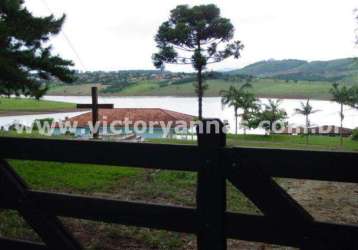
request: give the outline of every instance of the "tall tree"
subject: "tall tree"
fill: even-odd
[[[306,144],[308,144],[309,137],[310,131],[309,133],[310,122],[309,117],[310,115],[315,113],[319,111],[320,110],[314,110],[310,103],[309,104],[310,99],[308,98],[306,102],[307,103],[301,102],[301,107],[295,109],[295,113],[298,114],[305,116],[306,135]]]
[[[165,64],[179,64],[184,65],[191,64],[197,72],[197,80],[196,91],[198,98],[198,113],[199,119],[202,119],[202,100],[205,88],[203,81],[203,72],[208,64],[218,63],[230,57],[239,58],[240,51],[243,47],[240,41],[232,41],[234,34],[234,28],[229,19],[220,16],[220,9],[213,4],[190,7],[187,5],[180,5],[172,10],[168,21],[164,22],[160,27],[155,37],[155,39],[159,52],[153,55],[153,63],[158,68],[163,68]]]
[[[249,117],[251,112],[252,112],[258,108],[257,101],[256,97],[251,93],[246,90],[247,88],[251,87],[250,83],[246,83],[238,89],[232,86],[227,90],[220,91],[221,97],[222,95],[221,101],[223,105],[227,105],[234,108],[235,122],[235,134],[239,133],[238,132],[238,117],[241,116],[242,120],[246,122]],[[240,115],[238,112],[239,109],[242,109],[243,111]],[[244,134],[246,134],[246,126],[244,126]]]
[[[343,130],[344,110],[344,105],[350,103],[351,95],[351,91],[345,86],[339,86],[339,84],[338,83],[334,83],[332,86],[332,89],[331,87],[330,92],[332,96],[332,100],[340,105],[340,113],[339,111],[340,119],[340,144],[343,145]]]
[[[51,46],[47,45],[50,37],[59,33],[64,22],[66,16],[57,19],[52,15],[44,17],[34,17],[24,6],[24,0],[2,0],[0,3],[0,94],[4,94],[9,96],[12,94],[18,95],[22,94],[28,96],[38,96],[46,88],[42,82],[51,78],[49,77],[55,77],[66,82],[71,82],[74,80],[73,73],[68,67],[73,65],[71,61],[61,59],[60,57],[51,55]]]

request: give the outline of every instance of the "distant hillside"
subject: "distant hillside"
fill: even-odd
[[[258,77],[263,77],[287,80],[298,80],[321,81],[341,81],[348,82],[355,81],[358,77],[358,62],[353,58],[348,58],[344,59],[340,59],[327,61],[315,61],[309,62],[307,61],[290,59],[286,60],[272,60],[262,61],[252,64],[240,69],[228,72],[227,73],[231,75],[243,74],[252,75]]]

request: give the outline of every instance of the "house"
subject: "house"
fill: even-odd
[[[160,138],[173,136],[178,128],[188,131],[191,127],[195,117],[190,115],[160,108],[115,108],[113,109],[99,109],[98,114],[98,126],[100,134],[107,138],[112,135],[135,135],[144,138]],[[54,134],[62,134],[69,130],[77,136],[86,137],[91,137],[92,116],[92,112],[89,112],[67,119],[55,125]],[[71,125],[71,129],[65,130],[60,128],[67,127],[69,123]]]
[[[353,130],[348,128],[344,128],[343,126],[342,130],[340,127],[333,125],[323,125],[325,126],[314,127],[310,128],[310,133],[313,134],[325,135],[332,136],[337,136],[341,134],[341,130],[344,137],[348,137],[352,135]]]
[[[333,125],[325,125],[321,126],[313,127],[307,129],[303,127],[289,127],[284,129],[280,134],[297,135],[305,134],[308,132],[313,135],[320,135],[335,136],[339,136],[341,132],[341,128],[337,126]],[[348,128],[343,127],[342,130],[342,134],[344,137],[348,137],[352,135],[353,130]]]

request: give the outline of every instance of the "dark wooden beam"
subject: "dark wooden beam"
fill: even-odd
[[[0,237],[0,249],[7,250],[51,250],[48,248],[43,244],[35,242],[20,240],[11,239]]]
[[[157,144],[135,143],[123,143],[113,142],[74,140],[56,140],[0,137],[0,158],[7,159],[15,159],[32,160],[65,162],[98,164],[120,166],[127,166],[164,169],[172,170],[197,171],[200,163],[198,147],[189,145],[175,145]]]
[[[221,157],[222,157],[221,150],[225,147],[226,141],[226,137],[223,131],[223,123],[219,120],[202,120],[203,126],[202,134],[197,127],[198,142],[201,158],[201,162],[197,177],[197,192],[196,196],[197,204],[197,210],[199,222],[199,231],[197,235],[197,246],[199,250],[204,250],[208,249],[217,250],[227,250],[227,245],[225,231],[226,192],[226,179]],[[218,127],[218,131],[216,131],[216,124]]]
[[[29,191],[28,196],[41,211],[45,211],[56,216],[68,217],[113,223],[158,229],[162,229],[180,232],[197,233],[197,220],[195,208],[168,206],[144,203],[122,201],[84,196],[42,192],[36,191]],[[18,209],[16,203],[8,203],[5,208],[12,209]]]
[[[0,175],[2,188],[6,187],[7,192],[2,192],[1,195],[6,197],[6,200],[11,201],[16,204],[16,209],[24,219],[34,230],[40,237],[48,248],[55,250],[81,250],[82,246],[72,236],[62,224],[60,220],[53,214],[48,213],[46,210],[39,210],[37,206],[28,195],[28,188],[21,178],[11,168],[6,161],[0,159]]]
[[[237,147],[224,150],[224,158],[226,161],[225,165],[230,165],[234,162],[241,162],[251,166],[255,166],[268,175],[276,177],[304,179],[321,180],[358,183],[358,170],[357,166],[358,160],[358,153],[352,152],[313,151],[302,150],[282,149],[248,148],[242,147]]]
[[[98,108],[101,109],[113,109],[114,107],[114,105],[112,104],[97,104]],[[92,104],[78,104],[75,106],[79,109],[92,109]]]
[[[293,232],[285,229],[290,225],[290,221],[282,221],[274,220],[266,216],[230,213],[227,213],[226,224],[227,222],[227,237],[233,239],[237,239],[249,241],[264,242],[264,243],[282,245],[286,246],[299,247],[302,239],[299,235],[291,233]],[[323,249],[331,250],[335,249],[354,250],[358,249],[358,227],[355,225],[348,225],[320,222],[313,222],[310,231],[311,237],[321,239],[317,242],[324,242],[325,244]],[[323,246],[313,246],[320,250]]]
[[[300,237],[302,241],[300,247],[306,246],[309,236],[307,231],[311,226],[314,220],[312,216],[290,196],[288,195],[286,191],[277,184],[271,177],[260,171],[256,166],[241,161],[233,164],[227,168],[227,179],[247,197],[261,210],[263,214],[279,222],[289,221],[290,224],[280,224],[286,225],[285,230]]]

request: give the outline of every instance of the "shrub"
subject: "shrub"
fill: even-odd
[[[358,128],[357,128],[353,130],[352,135],[352,140],[357,141],[358,141]]]
[[[33,130],[38,130],[40,129],[39,126],[43,128],[44,128],[44,127],[46,123],[51,126],[54,121],[54,119],[52,118],[45,118],[41,119],[38,119],[34,120],[33,124],[32,127],[33,125]]]

